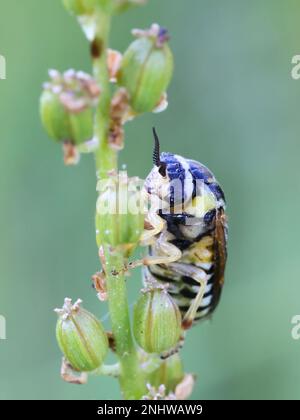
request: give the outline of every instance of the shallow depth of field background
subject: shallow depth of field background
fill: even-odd
[[[170,105],[166,113],[156,115],[147,115],[126,126],[126,147],[121,156],[121,163],[126,163],[130,174],[144,177],[151,168],[152,139],[151,128],[154,123],[161,137],[162,149],[197,159],[211,168],[223,186],[227,196],[230,228],[229,259],[223,296],[212,321],[199,325],[189,333],[182,353],[187,371],[196,373],[198,378],[193,398],[209,399],[300,398],[300,342],[291,338],[291,317],[300,312],[299,219],[300,199],[299,177],[300,143],[300,82],[290,77],[292,55],[300,53],[299,1],[247,0],[150,0],[148,6],[132,10],[114,20],[111,46],[123,51],[132,39],[129,31],[134,27],[146,27],[157,21],[170,29],[176,68],[169,94]],[[107,329],[110,325],[106,317],[107,305],[98,303],[89,278],[99,268],[94,236],[95,183],[93,157],[85,156],[77,168],[64,168],[60,148],[47,138],[40,124],[38,106],[41,84],[47,77],[47,68],[90,70],[88,46],[75,20],[64,11],[60,0],[0,0],[0,53],[7,59],[7,80],[0,83],[0,312],[7,320],[7,341],[0,341],[0,399],[111,399],[119,397],[118,385],[113,379],[91,378],[86,386],[67,385],[59,378],[60,354],[54,336],[56,317],[52,309],[62,304],[64,296],[83,299],[85,307],[104,319]],[[128,281],[132,303],[141,284],[138,270]]]

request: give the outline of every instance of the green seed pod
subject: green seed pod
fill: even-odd
[[[49,136],[55,140],[63,142],[67,141],[77,145],[85,142],[89,140],[93,137],[93,127],[94,113],[93,109],[97,102],[99,95],[99,89],[95,81],[88,75],[82,72],[76,72],[72,70],[67,71],[63,75],[53,69],[49,73],[51,78],[50,82],[45,84],[40,103],[41,118],[44,126]]]
[[[181,315],[178,307],[165,289],[159,288],[146,290],[141,296],[135,306],[134,311],[134,332],[135,338],[140,347],[148,353],[161,353],[173,349],[178,342],[181,334]]]
[[[80,307],[80,299],[73,306],[70,298],[66,298],[62,309],[55,309],[59,316],[56,328],[56,335],[59,346],[64,355],[75,371],[85,372],[92,371],[98,368],[103,362],[108,350],[108,341],[107,336],[99,320],[94,315]]]
[[[113,247],[121,247],[126,257],[130,255],[138,244],[144,228],[144,208],[141,190],[142,182],[137,178],[128,178],[126,172],[120,172],[120,176],[112,176],[107,180],[99,181],[97,188],[99,192],[96,209],[96,237],[98,247],[105,245],[110,245]]]
[[[167,44],[168,36],[166,30],[155,24],[147,31],[135,30],[133,33],[139,38],[132,43],[124,54],[119,72],[117,76],[119,85],[125,87],[129,94],[131,107],[137,113],[151,112],[156,108],[159,103],[171,80],[173,69],[173,58],[171,50]]]
[[[126,11],[130,8],[134,6],[137,6],[145,4],[148,1],[146,0],[113,0],[114,12],[117,13],[121,13]]]
[[[63,3],[67,11],[71,13],[77,15],[75,16],[89,15],[94,13],[96,5],[98,1],[96,0],[63,0]]]
[[[157,389],[161,384],[165,385],[167,393],[174,392],[177,385],[183,380],[184,374],[183,366],[182,362],[178,353],[177,353],[167,358],[167,359],[162,362],[158,369],[157,369],[151,374],[149,379],[149,383]]]

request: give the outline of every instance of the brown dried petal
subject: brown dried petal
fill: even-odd
[[[109,141],[110,147],[114,149],[115,150],[122,150],[124,146],[124,130],[122,126],[123,125],[116,124],[112,126],[109,131]]]
[[[111,118],[114,120],[122,120],[124,116],[128,111],[129,107],[129,96],[127,90],[124,88],[120,88],[115,94],[112,99],[111,104]]]
[[[159,103],[156,106],[153,110],[152,112],[154,113],[158,113],[162,112],[166,110],[168,106],[168,100],[167,93],[165,92],[160,99]]]
[[[97,295],[100,301],[106,301],[108,297],[107,294],[106,281],[104,272],[97,272],[96,274],[92,276],[92,280],[96,291],[98,292]]]
[[[109,74],[110,81],[113,83],[116,82],[116,78],[118,71],[119,71],[122,59],[122,54],[116,50],[108,49],[107,52],[107,62]]]
[[[192,394],[195,383],[195,378],[193,374],[185,374],[184,378],[183,379],[176,387],[175,391],[175,395],[177,400],[184,400],[186,399]]]
[[[61,370],[61,376],[64,381],[69,383],[82,385],[87,383],[88,377],[87,373],[83,372],[79,372],[75,371],[65,358],[63,357],[62,361]]]
[[[64,162],[66,166],[69,166],[78,164],[80,159],[80,152],[79,154],[77,147],[72,143],[67,141],[63,143],[63,148]]]

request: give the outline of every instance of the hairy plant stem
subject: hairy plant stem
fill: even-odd
[[[109,246],[104,246],[104,254],[106,262],[105,270],[107,274],[107,285],[109,309],[110,316],[113,335],[116,342],[116,351],[120,364],[120,375],[118,376],[123,396],[126,399],[139,399],[146,393],[145,382],[139,364],[136,348],[133,341],[130,322],[126,283],[123,274],[113,275],[114,270],[122,272],[125,262],[122,252]],[[97,26],[96,37],[92,44],[91,49],[93,60],[94,75],[100,86],[101,94],[97,111],[95,125],[95,134],[99,142],[98,148],[95,152],[96,168],[97,178],[106,178],[110,171],[117,171],[118,167],[117,158],[117,152],[111,149],[109,145],[110,106],[111,96],[108,71],[107,66],[107,54],[106,54],[112,14],[110,0],[108,0],[105,7],[98,11],[97,16]]]

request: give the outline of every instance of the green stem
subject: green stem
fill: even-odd
[[[120,373],[120,367],[119,363],[115,363],[117,364],[109,365],[103,364],[97,369],[90,373],[93,375],[98,376],[106,376],[119,377]]]
[[[123,273],[117,276],[112,274],[114,270],[122,272],[125,262],[122,253],[112,249],[107,246],[104,249],[106,264],[105,270],[107,274],[107,285],[109,308],[113,335],[116,342],[116,351],[120,364],[121,370],[119,379],[124,399],[139,399],[146,393],[145,382],[139,364],[137,352],[132,337],[125,279]],[[97,17],[97,30],[96,37],[91,47],[94,70],[94,76],[99,83],[101,91],[101,95],[96,115],[95,130],[95,134],[98,138],[99,144],[98,148],[95,152],[97,178],[106,178],[109,171],[117,171],[118,167],[117,160],[117,152],[110,148],[108,139],[110,120],[110,110],[111,96],[108,71],[107,66],[107,55],[106,53],[110,28],[111,16],[110,0],[106,2],[107,6],[98,10]]]
[[[140,367],[137,352],[132,337],[125,279],[123,274],[110,274],[113,272],[122,272],[124,265],[124,258],[121,252],[113,249],[107,245],[105,250],[106,260],[107,284],[107,288],[109,300],[109,309],[113,333],[116,341],[116,351],[120,361],[121,368],[120,383],[123,393],[124,399],[139,399],[146,394],[145,382],[143,374]]]
[[[96,115],[95,130],[95,134],[99,142],[99,146],[95,153],[97,176],[99,178],[106,178],[108,173],[109,172],[117,168],[117,153],[109,145],[108,138],[110,119],[110,110],[111,96],[108,71],[107,66],[107,51],[111,20],[111,11],[108,6],[103,10],[99,10],[97,14],[97,28],[96,37],[91,46],[91,50],[93,61],[94,78],[99,82],[101,93]]]

